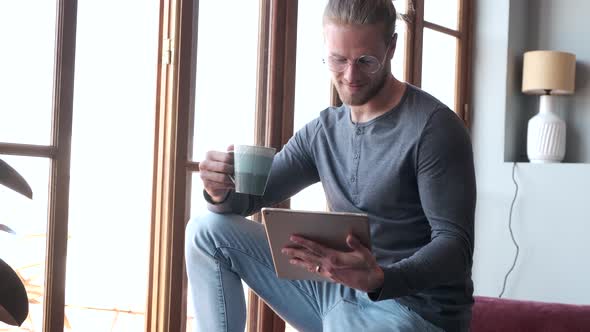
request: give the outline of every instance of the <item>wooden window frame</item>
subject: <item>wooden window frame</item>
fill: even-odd
[[[198,171],[198,163],[192,161],[192,149],[198,26],[198,0],[160,0],[161,7],[157,98],[156,135],[154,145],[154,177],[150,253],[151,254],[146,326],[146,331],[184,331],[186,319],[186,299],[187,283],[184,262],[184,230],[189,214],[192,172]],[[49,158],[51,167],[50,176],[43,331],[62,331],[64,324],[65,289],[69,193],[77,8],[77,0],[58,0],[51,144],[47,146],[26,144],[0,143],[0,154]],[[260,0],[260,19],[255,130],[255,142],[280,149],[293,134],[298,0]],[[469,127],[470,121],[470,88],[473,0],[460,0],[459,30],[452,30],[424,20],[424,0],[410,0],[407,13],[409,17],[405,63],[406,82],[421,86],[423,35],[424,27],[458,37],[455,109]],[[248,331],[284,331],[284,322],[251,292],[248,322]],[[332,86],[331,102],[334,106],[340,103],[336,92]]]
[[[295,84],[295,67],[298,0],[260,0],[260,14],[255,124],[255,143],[281,149],[293,133]],[[162,0],[165,9],[168,3],[177,2],[176,11],[171,9],[164,13],[160,29],[160,40],[170,39],[175,46],[179,42],[179,48],[171,48],[180,54],[178,58],[178,79],[169,76],[167,83],[184,92],[173,93],[175,89],[157,92],[160,100],[167,98],[172,94],[176,96],[178,104],[184,103],[183,112],[188,113],[188,121],[183,122],[190,128],[183,128],[187,136],[178,135],[178,139],[185,139],[189,141],[187,147],[192,151],[194,104],[195,92],[194,87],[196,68],[198,25],[198,1],[191,2],[192,6],[184,4],[189,0]],[[161,327],[168,325],[171,331],[185,330],[184,325],[172,325],[171,316],[182,322],[186,321],[186,291],[187,283],[185,271],[178,267],[169,269],[163,261],[159,268],[156,262],[151,268],[150,285],[157,286],[156,281],[159,275],[170,279],[172,275],[182,275],[182,287],[173,290],[174,294],[183,299],[182,308],[171,306],[172,293],[164,298],[158,306],[154,302],[161,297],[157,287],[153,287],[147,321],[150,331],[164,331]],[[277,331],[284,330],[285,324],[257,295],[250,291],[247,325],[248,331]],[[155,247],[152,252],[153,256],[160,254],[162,261],[170,260],[170,255],[184,258],[183,253],[168,252],[157,247],[158,241],[163,244],[170,239],[162,239],[155,233],[152,240]],[[177,35],[184,36],[185,40],[179,40],[167,32],[169,25],[165,17],[172,21],[175,14],[181,17]],[[199,162],[192,160],[191,154],[186,152],[184,161],[185,173],[198,172]],[[173,224],[177,225],[175,231],[184,235],[184,227],[189,217],[178,215],[174,221],[168,221],[170,230]],[[178,113],[179,106],[171,105],[166,106],[160,101],[159,112],[170,113],[172,118]],[[185,181],[183,201],[190,202],[190,177],[176,180],[176,184]],[[184,205],[175,198],[171,201],[162,201],[155,205],[155,214],[158,210],[157,205]],[[163,167],[159,165],[154,178],[163,178]],[[157,221],[170,220],[169,218],[154,218],[152,229],[158,228]],[[289,207],[289,201],[281,203],[281,207]],[[176,162],[180,163],[183,159],[179,154]],[[165,64],[158,70],[165,71]],[[155,188],[154,197],[160,191]],[[195,41],[188,47],[191,40]],[[186,77],[182,79],[183,72]]]
[[[448,105],[454,107],[455,111],[464,122],[469,129],[470,125],[470,107],[469,109],[471,94],[471,63],[473,24],[473,14],[474,0],[459,0],[458,17],[458,29],[454,30],[425,20],[424,17],[425,0],[409,0],[406,12],[408,27],[408,33],[406,37],[405,65],[406,81],[419,87],[421,86],[423,50],[423,33],[426,28],[457,38],[455,94],[455,105]]]
[[[191,173],[198,168],[198,164],[192,162],[192,146],[195,96],[198,25],[198,11],[199,1],[185,0],[160,0],[160,15],[156,111],[156,119],[154,149],[154,180],[152,198],[152,210],[148,296],[146,315],[146,331],[161,332],[186,330],[187,280],[184,261],[184,243],[185,229],[190,213]]]
[[[424,0],[409,0],[406,10],[408,18],[408,33],[406,37],[406,48],[404,70],[406,74],[406,81],[419,87],[421,86],[422,66],[423,34],[424,28],[429,28],[458,38],[457,49],[457,69],[455,85],[455,101],[454,109],[469,128],[470,121],[469,107],[470,89],[472,16],[473,6],[473,0],[459,0],[459,30],[453,30],[424,20]],[[293,68],[295,61],[297,20],[289,16],[289,12],[272,11],[271,20],[278,22],[285,22],[283,34],[287,44],[286,48],[270,49],[270,56],[282,57],[287,55],[281,53],[291,51],[293,55]],[[248,332],[284,332],[284,323],[280,324],[281,319],[267,306],[251,308],[249,316],[265,317],[269,323],[248,329]],[[291,119],[291,128],[286,127],[290,123],[283,121],[281,126],[276,122],[267,122],[267,130],[277,137],[285,137],[285,134],[293,131],[292,124],[293,114],[283,115]],[[282,106],[294,112],[293,103],[295,93],[294,89],[283,89],[284,100],[291,103]],[[340,105],[341,101],[334,87],[332,85],[330,97],[332,105]],[[289,82],[294,81],[296,72],[292,71],[292,76],[283,76],[283,80]],[[297,0],[290,4],[292,11],[297,11]],[[271,72],[277,69],[271,61],[268,67]],[[274,17],[274,15],[281,15],[284,17]],[[273,2],[283,2],[277,0]],[[276,56],[274,52],[279,52]]]
[[[65,284],[68,222],[72,121],[75,62],[76,29],[77,17],[77,0],[57,0],[56,5],[56,37],[54,59],[54,78],[51,116],[52,120],[50,145],[37,145],[0,142],[0,154],[46,158],[50,160],[50,172],[49,179],[47,233],[46,240],[45,273],[42,331],[62,331],[64,327],[65,301]]]
[[[280,149],[293,134],[294,103],[295,91],[295,69],[298,0],[260,0],[259,42],[255,126],[255,143]],[[457,49],[457,70],[454,109],[469,127],[470,74],[471,69],[471,44],[473,0],[459,0],[459,29],[453,30],[424,20],[424,0],[409,0],[407,10],[408,26],[404,70],[407,82],[421,87],[423,38],[424,29],[429,28],[458,38]],[[247,330],[251,332],[284,331],[285,323],[266,305],[254,293],[250,292],[247,325]],[[190,89],[184,94],[177,95],[190,101],[186,103],[194,106],[194,89]],[[341,104],[337,92],[332,85],[330,101],[333,106]],[[188,172],[198,171],[198,163],[187,158],[186,165]],[[192,31],[187,33],[196,41],[197,25],[193,22]],[[184,72],[196,73],[196,63],[186,68]],[[183,59],[196,59],[196,46],[190,55],[186,55]],[[186,277],[183,276],[183,287],[186,287]],[[189,80],[194,87],[194,76]],[[182,15],[186,18],[188,14],[183,11]],[[285,202],[283,206],[288,207],[289,202]],[[192,132],[188,139],[192,142]],[[192,106],[187,112],[193,112]],[[185,195],[190,196],[188,189]],[[179,273],[177,268],[173,273]]]
[[[184,227],[189,214],[190,182],[190,165],[185,162],[191,159],[192,145],[192,130],[191,126],[194,106],[194,92],[196,57],[196,12],[199,1],[181,0],[161,0],[159,56],[155,127],[154,158],[154,175],[148,296],[146,315],[146,331],[184,331],[186,318],[186,280],[184,268]],[[40,145],[0,142],[0,154],[46,158],[50,159],[45,277],[42,331],[64,331],[65,298],[71,147],[74,85],[77,14],[77,0],[56,0],[56,31],[51,136],[50,145]],[[186,33],[179,37],[178,33],[181,29]]]
[[[256,144],[273,147],[280,150],[293,134],[295,90],[296,62],[297,28],[298,0],[260,0],[260,15],[261,19],[259,31],[258,70],[256,119],[255,128],[255,140]],[[247,324],[247,332],[274,331],[284,331],[285,323],[269,306],[250,290]],[[280,207],[287,208],[291,205],[288,200],[281,203]],[[259,216],[254,217],[259,220]]]
[[[184,229],[189,213],[191,171],[198,171],[198,163],[192,162],[192,126],[194,114],[194,90],[196,73],[198,1],[180,0],[161,0],[161,9],[158,77],[160,81],[158,88],[155,147],[151,250],[148,309],[146,313],[146,331],[181,331],[185,330],[186,304],[186,280],[183,255]],[[57,19],[54,90],[52,118],[52,138],[50,146],[6,143],[0,143],[0,153],[24,156],[51,158],[51,165],[48,220],[44,313],[43,330],[58,331],[63,330],[64,318],[69,191],[77,6],[77,0],[59,0],[57,4]],[[298,1],[260,0],[261,20],[259,32],[258,78],[257,82],[256,143],[281,148],[293,134],[296,40]],[[407,82],[421,86],[423,30],[429,28],[458,38],[458,54],[455,109],[468,125],[470,121],[469,107],[473,0],[460,0],[459,30],[452,30],[424,20],[424,0],[414,0],[409,16],[405,66]],[[251,292],[248,325],[250,331],[278,331],[284,329],[284,322]],[[337,93],[332,89],[332,104],[339,104]]]

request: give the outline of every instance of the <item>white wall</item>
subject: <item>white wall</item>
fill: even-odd
[[[472,131],[478,187],[478,198],[476,214],[476,247],[473,273],[476,295],[497,296],[501,291],[504,275],[511,266],[515,251],[508,230],[509,209],[515,189],[511,179],[512,163],[505,163],[505,138],[511,139],[522,134],[520,130],[513,130],[504,118],[514,119],[514,111],[529,104],[519,98],[519,54],[528,46],[530,33],[520,30],[539,25],[533,20],[525,24],[519,20],[531,15],[530,7],[562,4],[562,0],[479,0],[476,7],[475,22],[473,121]],[[517,163],[516,176],[520,188],[513,212],[513,230],[521,249],[517,265],[510,277],[504,297],[510,298],[585,304],[590,304],[590,242],[587,238],[590,227],[590,199],[587,194],[590,187],[590,163],[542,165]],[[588,24],[582,15],[577,15],[578,22],[568,24],[580,38],[587,37]],[[552,18],[551,23],[573,20],[570,12],[551,10],[541,15],[558,15],[560,19]],[[568,6],[589,7],[588,0],[566,0]],[[587,98],[590,94],[584,89],[577,98]],[[584,134],[590,137],[590,123],[586,123]],[[582,70],[580,80],[587,80],[587,72]],[[550,31],[555,27],[545,25],[543,29]],[[536,19],[547,21],[543,16]],[[590,56],[590,52],[580,56]]]

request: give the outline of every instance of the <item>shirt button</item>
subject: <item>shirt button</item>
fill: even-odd
[[[355,159],[359,159],[360,158],[360,154],[357,152],[356,154],[355,152],[353,158]]]
[[[359,135],[363,134],[362,133],[362,129],[361,128],[357,128],[356,130],[356,134]]]
[[[352,183],[356,182],[356,177],[352,176],[350,180]]]

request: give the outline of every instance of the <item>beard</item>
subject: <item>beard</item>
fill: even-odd
[[[385,84],[387,76],[387,71],[382,69],[379,73],[379,76],[371,78],[361,89],[355,92],[351,92],[346,85],[341,79],[334,78],[333,82],[336,89],[342,102],[348,105],[353,106],[358,106],[366,104],[369,100],[376,96]]]

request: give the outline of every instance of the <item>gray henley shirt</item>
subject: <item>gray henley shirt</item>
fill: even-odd
[[[239,194],[232,192],[224,202],[217,204],[208,204],[210,211],[221,213],[238,213],[246,216],[289,198],[309,185],[321,181],[330,210],[360,213],[368,213],[370,222],[372,250],[385,275],[383,287],[379,291],[368,294],[373,301],[395,299],[413,310],[432,323],[448,331],[467,331],[470,324],[473,288],[471,272],[474,243],[474,219],[476,191],[472,149],[469,135],[461,120],[446,106],[425,92],[409,84],[399,104],[386,113],[366,123],[352,123],[349,106],[328,108],[294,135],[274,159],[265,194],[261,197]]]

